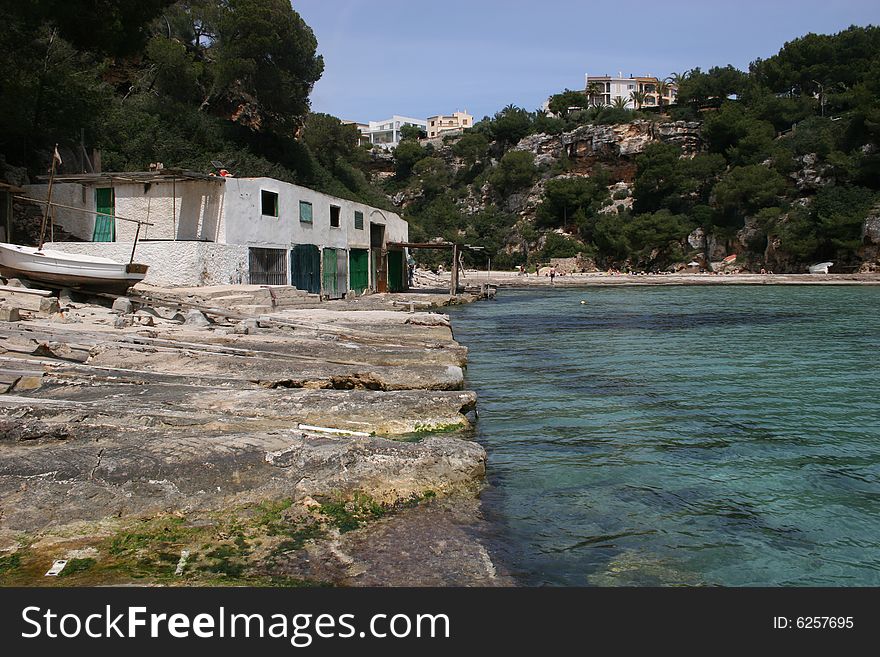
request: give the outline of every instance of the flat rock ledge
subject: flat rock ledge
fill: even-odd
[[[454,340],[447,316],[402,312],[375,299],[368,310],[354,310],[355,305],[264,314],[244,322],[216,317],[201,327],[181,323],[175,308],[132,308],[129,315],[98,304],[65,302],[57,313],[24,312],[22,321],[0,325],[0,427],[0,583],[46,585],[42,575],[55,558],[79,559],[75,574],[57,584],[149,583],[167,585],[300,583],[419,585],[506,585],[512,582],[493,564],[480,533],[485,530],[477,498],[485,482],[486,452],[472,439],[477,402],[475,393],[463,389],[467,351]],[[426,549],[435,555],[433,566],[416,556]],[[196,565],[188,570],[184,563],[190,551]]]
[[[57,434],[35,439],[32,425],[30,439],[0,449],[0,497],[3,501],[2,529],[30,533],[57,528],[75,520],[100,520],[105,517],[141,516],[168,511],[204,512],[273,499],[293,499],[360,494],[390,505],[422,495],[427,491],[440,495],[477,493],[485,471],[485,451],[472,441],[449,437],[433,437],[410,443],[374,437],[338,437],[295,432],[205,435],[202,431],[183,430],[172,438],[150,428],[123,433],[108,429],[103,437],[93,434],[90,440],[58,440]],[[8,434],[27,434],[27,429],[7,419],[1,427]]]

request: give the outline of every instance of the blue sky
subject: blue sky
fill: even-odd
[[[745,70],[754,58],[774,55],[785,42],[809,32],[832,33],[853,25],[880,24],[880,3],[876,0],[743,0],[718,2],[707,0],[602,1],[522,0],[407,0],[293,0],[292,6],[314,30],[326,68],[312,95],[312,110],[356,121],[378,120],[396,114],[419,118],[466,109],[478,119],[512,103],[533,111],[549,96],[565,88],[583,88],[584,74],[650,74],[662,77],[698,66],[704,69],[728,63]]]

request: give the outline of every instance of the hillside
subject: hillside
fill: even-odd
[[[836,35],[808,35],[785,45],[775,57],[753,62],[748,73],[727,67],[676,75],[680,88],[678,107],[660,107],[658,113],[617,108],[571,107],[579,95],[567,90],[550,101],[565,110],[555,117],[510,106],[477,124],[469,134],[432,143],[404,143],[397,149],[394,174],[384,186],[403,207],[417,237],[456,239],[483,246],[498,268],[527,265],[580,253],[596,267],[642,270],[678,269],[694,259],[705,267],[736,254],[728,268],[802,273],[810,264],[833,260],[837,272],[877,271],[880,252],[880,75],[880,29],[853,27]]]
[[[359,146],[357,129],[328,115],[309,112],[309,93],[324,70],[314,33],[285,0],[198,0],[194,2],[108,2],[103,20],[90,23],[89,1],[42,0],[13,6],[0,40],[0,180],[19,185],[45,173],[57,142],[67,172],[88,171],[100,162],[103,170],[145,170],[152,163],[210,172],[222,167],[239,176],[270,176],[401,212],[410,222],[413,240],[452,239],[485,248],[467,256],[473,265],[510,268],[578,254],[598,268],[665,270],[696,260],[705,266],[736,253],[736,268],[796,273],[817,262],[833,260],[836,271],[876,270],[880,254],[880,28],[855,26],[835,35],[809,35],[785,44],[775,56],[753,62],[746,73],[729,66],[671,75],[679,86],[678,105],[642,111],[588,105],[585,94],[565,90],[550,101],[556,115],[509,105],[456,138],[402,142],[392,155]],[[426,265],[443,253],[424,255]]]

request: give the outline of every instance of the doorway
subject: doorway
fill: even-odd
[[[388,292],[387,277],[387,259],[384,251],[385,235],[385,226],[381,224],[375,224],[370,222],[370,261],[372,284],[373,290],[377,292]]]

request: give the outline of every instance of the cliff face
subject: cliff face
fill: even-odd
[[[642,120],[637,120],[627,124],[605,125],[586,125],[569,132],[558,135],[542,134],[527,136],[512,149],[531,152],[536,156],[536,164],[554,164],[564,156],[574,159],[591,159],[604,160],[613,164],[617,158],[631,158],[643,152],[650,142],[659,141],[675,144],[681,147],[685,155],[696,154],[701,148],[700,123],[683,121],[659,123]]]
[[[531,152],[535,157],[535,165],[545,171],[531,187],[509,195],[502,202],[503,209],[519,216],[521,221],[533,222],[538,208],[543,200],[546,187],[549,180],[591,176],[596,165],[600,165],[609,173],[612,183],[609,188],[609,194],[614,194],[615,200],[601,210],[601,214],[617,212],[620,207],[627,209],[632,207],[632,185],[636,171],[636,158],[654,141],[675,144],[681,148],[685,157],[693,156],[702,150],[701,123],[683,121],[659,123],[637,120],[626,124],[604,125],[585,125],[558,135],[538,134],[525,137],[511,150]],[[464,214],[476,214],[493,201],[492,191],[487,184],[477,193],[473,191],[460,202]],[[521,248],[522,239],[516,234],[510,236],[507,250],[508,254]],[[540,236],[534,247],[543,248],[546,236]],[[564,160],[567,170],[563,173],[557,172]]]
[[[673,144],[681,149],[683,159],[706,152],[701,121],[637,121],[608,125],[587,124],[560,134],[536,134],[525,137],[509,150],[532,153],[538,173],[533,183],[517,190],[501,194],[484,174],[474,183],[458,187],[452,195],[463,218],[475,217],[493,205],[516,219],[516,225],[505,235],[503,250],[510,256],[544,248],[549,231],[534,230],[539,208],[544,201],[550,180],[571,178],[591,178],[600,166],[608,180],[608,196],[598,211],[599,215],[619,215],[624,225],[629,225],[633,203],[633,188],[637,170],[636,159],[653,143]],[[765,268],[778,272],[803,272],[814,260],[807,261],[787,252],[780,235],[786,231],[790,221],[797,221],[810,212],[817,194],[835,184],[832,168],[815,154],[808,153],[794,157],[792,170],[787,175],[785,195],[778,198],[782,213],[773,226],[757,216],[745,216],[739,226],[697,228],[679,241],[653,245],[655,250],[621,261],[606,261],[602,266],[649,268],[673,266],[678,269],[691,260],[722,267],[721,261],[734,253],[739,257],[726,268],[742,268],[755,271]],[[864,218],[861,234],[861,246],[849,256],[837,258],[843,270],[880,271],[880,207]],[[471,166],[454,153],[455,140],[435,144],[431,156],[442,160],[456,180]],[[405,208],[423,195],[420,187],[408,187],[393,199]],[[498,143],[489,148],[492,159],[486,163],[490,170],[497,166],[503,154]],[[767,160],[768,176],[774,175],[771,160]],[[715,184],[710,178],[705,184],[711,186]],[[673,256],[679,263],[668,261]]]

